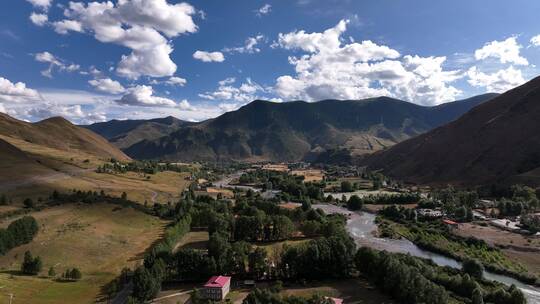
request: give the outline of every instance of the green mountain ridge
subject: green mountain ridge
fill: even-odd
[[[260,100],[253,101],[239,109],[200,123],[188,123],[168,128],[159,137],[159,131],[147,136],[142,131],[134,135],[133,131],[144,126],[153,125],[153,121],[139,122],[128,122],[137,126],[125,131],[115,133],[107,129],[119,125],[118,121],[100,124],[100,130],[93,125],[87,127],[112,141],[131,157],[139,159],[161,159],[181,161],[297,161],[316,158],[319,154],[332,149],[347,149],[354,155],[360,155],[384,149],[404,140],[421,134],[455,119],[473,107],[497,95],[495,94],[484,94],[467,99],[433,107],[421,106],[393,98],[383,97],[360,100],[325,100],[311,103],[300,101],[277,103]],[[116,140],[114,134],[132,138],[127,146]]]

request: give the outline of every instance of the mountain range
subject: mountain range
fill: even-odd
[[[540,76],[493,99],[474,108],[456,120],[426,133],[400,143],[384,151],[377,152],[363,159],[359,162],[375,170],[381,170],[386,174],[410,182],[425,184],[429,183],[438,184],[448,183],[459,184],[520,183],[540,185]]]
[[[237,110],[226,113],[216,118],[197,123],[184,122],[171,117],[144,121],[140,120],[113,121],[85,126],[106,138],[130,156],[139,159],[160,159],[186,161],[288,161],[311,160],[323,153],[332,149],[346,149],[353,155],[360,155],[381,150],[454,120],[472,108],[496,96],[496,94],[485,94],[463,100],[432,107],[421,106],[400,100],[384,97],[361,100],[325,100],[311,103],[300,101],[277,103],[260,100],[256,100]]]

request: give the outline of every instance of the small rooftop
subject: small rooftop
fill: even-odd
[[[444,218],[443,223],[450,225],[458,225],[458,223],[451,220],[445,219]]]
[[[212,276],[208,281],[204,286],[204,287],[215,288],[221,288],[225,286],[231,279],[231,277],[227,276]]]
[[[337,298],[331,298],[333,297],[329,298],[334,304],[343,304],[343,299]]]

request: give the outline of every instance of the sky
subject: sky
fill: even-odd
[[[172,115],[183,120],[200,121],[234,110],[256,99],[284,102],[295,100],[316,101],[326,99],[359,99],[382,96],[389,96],[425,106],[431,106],[489,92],[502,93],[539,75],[540,53],[540,0],[462,0],[444,1],[422,0],[401,1],[389,0],[283,0],[279,1],[237,0],[203,0],[183,2],[174,0],[114,0],[108,1],[0,0],[0,111],[27,121],[37,121],[53,116],[62,116],[80,125],[116,119],[145,119]]]

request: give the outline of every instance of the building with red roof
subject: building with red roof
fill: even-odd
[[[458,228],[459,224],[458,223],[448,219],[443,219],[442,222],[446,225],[451,228]]]
[[[231,277],[227,276],[212,276],[203,287],[201,294],[204,298],[219,301],[223,300],[230,291],[230,287]]]

